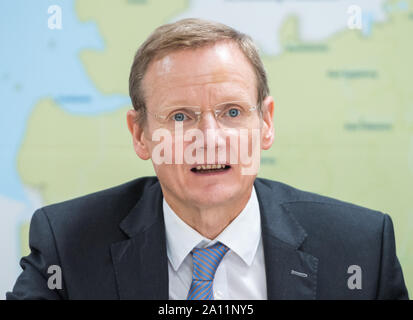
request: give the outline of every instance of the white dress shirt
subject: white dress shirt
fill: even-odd
[[[216,271],[213,286],[214,300],[225,299],[267,299],[267,293],[265,269],[264,255],[262,243],[259,205],[254,187],[251,196],[247,204],[240,214],[213,240],[209,240],[200,234],[177,216],[164,199],[163,206],[166,233],[169,279],[169,299],[178,299],[185,300],[191,286],[193,265],[191,252],[194,247],[207,247],[219,241],[230,249],[223,258]]]

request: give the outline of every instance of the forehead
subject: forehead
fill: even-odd
[[[256,78],[253,67],[235,42],[220,42],[213,45],[200,48],[175,51],[151,62],[144,77],[143,85],[147,107],[164,105],[174,103],[214,103],[226,98],[241,98],[256,99]]]

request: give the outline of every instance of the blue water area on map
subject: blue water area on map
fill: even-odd
[[[99,33],[95,23],[79,21],[75,11],[74,0],[59,1],[41,0],[32,1],[22,0],[0,1],[0,11],[2,15],[0,22],[0,94],[1,98],[0,111],[0,194],[13,199],[27,203],[25,193],[16,166],[18,152],[25,134],[27,122],[33,109],[38,101],[43,98],[53,98],[65,111],[79,115],[94,115],[115,110],[126,105],[130,105],[130,97],[123,95],[105,95],[98,91],[87,74],[78,54],[83,50],[88,49],[103,51],[104,42]],[[48,24],[49,16],[48,7],[56,4],[60,6],[62,14],[62,29],[49,29]]]
[[[372,27],[376,20],[372,12],[365,12],[363,11],[362,17],[362,21],[363,25],[362,30],[363,35],[368,36],[370,36],[372,31]],[[388,13],[397,12],[406,12],[409,8],[409,3],[405,0],[399,0],[399,1],[391,4],[387,3],[383,6],[384,10]]]
[[[371,31],[374,20],[374,18],[372,12],[363,12],[362,19],[362,31],[363,35],[368,36],[370,36],[371,35]]]
[[[392,3],[385,3],[384,6],[384,10],[389,13],[394,12],[406,12],[409,8],[409,3],[405,0],[399,0],[398,2]]]

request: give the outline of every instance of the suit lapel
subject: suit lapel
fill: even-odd
[[[305,231],[282,204],[282,191],[278,192],[267,185],[261,179],[256,179],[255,186],[260,206],[263,242],[267,283],[267,292],[269,300],[288,299],[315,299],[316,297],[318,259],[310,254],[303,252],[300,248],[307,235]]]
[[[167,300],[169,295],[168,276],[168,265],[162,204],[162,194],[159,181],[147,187],[136,205],[121,223],[120,227],[130,239],[111,244],[111,252],[120,299],[140,299]],[[282,206],[281,192],[272,189],[261,180],[256,178],[255,185],[260,207],[268,299],[315,299],[316,297],[318,259],[310,254],[300,250],[301,245],[307,236],[305,231],[288,212],[287,208]]]
[[[162,205],[162,193],[158,181],[152,185],[146,188],[137,204],[121,223],[120,227],[130,238],[126,240],[112,244],[111,249],[112,258],[114,266],[119,296],[120,299],[151,299],[156,300],[161,299],[165,300],[168,299],[168,267],[164,223]]]

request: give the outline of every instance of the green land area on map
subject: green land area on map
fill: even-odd
[[[300,20],[294,16],[288,17],[279,32],[283,52],[276,56],[262,56],[268,74],[271,93],[275,100],[275,141],[271,150],[263,152],[260,176],[284,182],[296,187],[354,203],[390,214],[395,225],[398,256],[404,269],[409,291],[413,293],[413,255],[413,239],[409,234],[413,228],[413,206],[408,197],[409,190],[413,190],[413,90],[411,85],[413,48],[411,37],[413,29],[413,1],[408,1],[408,11],[392,11],[385,22],[374,24],[370,35],[366,36],[355,30],[343,30],[318,43],[306,43],[301,40],[298,33]],[[45,97],[36,105],[28,122],[27,131],[18,156],[18,169],[23,182],[39,192],[45,204],[58,202],[113,186],[141,176],[154,175],[151,163],[140,160],[134,152],[131,139],[126,126],[126,111],[130,106],[96,116],[81,116],[65,113],[52,99]],[[128,94],[129,71],[135,50],[154,28],[186,9],[187,1],[129,1],[121,4],[117,1],[108,1],[105,6],[96,6],[94,1],[77,1],[77,12],[82,21],[92,20],[97,22],[106,45],[105,51],[83,51],[80,56],[89,75],[102,93]],[[22,251],[27,254],[27,225],[22,227]],[[118,24],[119,16],[126,23]]]

